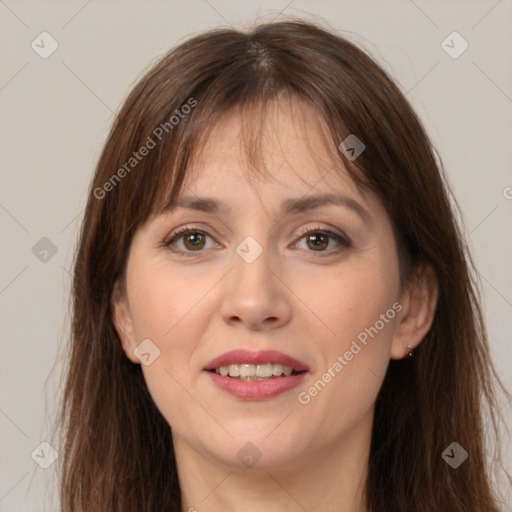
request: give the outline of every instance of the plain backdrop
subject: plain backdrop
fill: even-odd
[[[30,1],[0,0],[0,108],[2,116],[0,150],[1,172],[0,205],[1,244],[0,295],[1,333],[0,452],[0,511],[22,511],[57,510],[55,463],[45,470],[35,463],[41,442],[50,439],[51,421],[59,397],[60,351],[67,340],[70,273],[77,236],[94,167],[114,116],[133,84],[150,63],[187,36],[218,26],[246,27],[257,20],[266,21],[292,15],[325,22],[365,49],[393,75],[418,113],[439,152],[461,209],[464,225],[482,283],[492,356],[508,389],[512,389],[512,243],[511,239],[512,189],[511,157],[512,153],[512,4],[511,0],[451,1],[404,0],[400,1],[227,1],[223,0],[159,1]],[[511,423],[511,403],[502,402],[502,411]],[[57,49],[45,59],[40,56],[57,44]],[[467,43],[468,48],[454,59]]]

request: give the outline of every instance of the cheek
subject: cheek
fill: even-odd
[[[163,262],[158,261],[138,267],[134,261],[133,269],[128,282],[130,301],[130,308],[135,329],[138,339],[145,338],[151,338],[158,344],[164,347],[169,344],[171,340],[176,338],[175,334],[181,330],[184,323],[190,327],[189,318],[201,298],[208,288],[208,279],[204,279],[203,276],[182,276]]]
[[[132,267],[128,267],[128,291],[130,299],[130,309],[137,343],[149,338],[159,350],[159,354],[152,364],[142,368],[148,388],[157,406],[170,424],[179,423],[188,414],[187,403],[191,399],[186,390],[191,389],[199,371],[196,363],[194,367],[193,356],[207,327],[209,313],[205,309],[210,303],[207,294],[216,282],[211,275],[182,274],[161,261],[153,261],[149,264],[137,266],[140,262],[132,259]]]
[[[398,264],[390,255],[380,253],[366,259],[362,258],[352,265],[340,267],[339,272],[331,273],[329,279],[307,291],[303,287],[301,296],[322,321],[322,327],[314,338],[318,353],[322,354],[314,375],[305,387],[301,388],[301,402],[310,415],[331,420],[325,423],[335,429],[340,428],[340,422],[346,422],[345,428],[368,412],[380,389],[389,362],[395,322],[397,303],[399,284]]]
[[[324,276],[320,273],[307,281],[299,275],[292,286],[311,312],[313,312],[322,325],[317,331],[326,346],[341,350],[353,339],[366,328],[372,327],[397,299],[399,283],[397,263],[391,259],[385,258],[385,254],[376,253],[364,258],[356,259],[349,265],[342,265]],[[385,331],[389,332],[390,323],[386,321]],[[316,318],[310,315],[309,318]]]
[[[130,307],[135,333],[138,340],[149,338],[160,347],[162,339],[167,331],[172,328],[172,322],[174,315],[174,311],[177,309],[176,298],[172,298],[171,287],[166,286],[165,281],[159,280],[153,280],[148,276],[143,282],[134,282],[133,289],[138,291],[130,296]]]
[[[149,366],[141,365],[147,387],[155,404],[169,425],[185,425],[194,420],[194,416],[189,416],[191,398],[187,391],[191,388],[193,380],[192,369],[190,362],[200,336],[200,332],[204,329],[196,320],[194,305],[201,295],[200,290],[184,286],[175,279],[167,278],[168,271],[149,270],[133,277],[132,286],[137,293],[132,294],[130,304],[135,332],[138,341],[149,338],[155,344],[159,351],[158,357]]]

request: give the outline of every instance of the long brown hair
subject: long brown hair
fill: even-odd
[[[283,92],[312,106],[326,120],[334,149],[350,134],[356,134],[367,148],[354,163],[339,151],[338,157],[358,185],[375,192],[385,206],[397,236],[402,277],[409,280],[419,265],[428,264],[435,270],[439,285],[438,305],[432,327],[411,358],[391,361],[376,402],[366,493],[367,505],[372,512],[431,511],[470,512],[499,511],[486,450],[485,415],[498,438],[498,387],[508,397],[490,359],[474,267],[456,217],[456,205],[424,129],[402,93],[384,71],[360,49],[342,37],[315,24],[294,20],[260,25],[246,32],[227,29],[214,30],[190,39],[168,53],[142,77],[122,106],[100,157],[91,186],[74,266],[72,300],[72,329],[66,382],[59,419],[62,432],[60,501],[63,511],[179,511],[182,504],[170,429],[148,392],[140,367],[127,360],[111,319],[111,295],[116,281],[122,276],[134,231],[152,215],[171,205],[181,191],[189,164],[219,117],[233,108],[251,109],[251,117],[244,116],[249,132],[270,102]],[[468,454],[468,460],[455,469],[443,460],[442,453],[455,440]],[[257,155],[257,148],[250,146],[247,154]]]

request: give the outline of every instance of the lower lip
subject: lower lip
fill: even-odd
[[[238,380],[228,377],[219,375],[214,372],[207,371],[208,374],[216,385],[221,389],[231,394],[237,398],[244,400],[268,400],[298,386],[305,378],[307,372],[303,372],[297,375],[281,377],[263,381],[248,381]]]

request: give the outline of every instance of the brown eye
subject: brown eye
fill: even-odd
[[[185,247],[190,250],[195,250],[204,248],[205,242],[205,238],[202,233],[194,232],[181,236],[183,237]]]
[[[315,228],[304,231],[301,235],[300,241],[305,239],[306,251],[319,253],[320,256],[327,256],[341,252],[345,248],[351,247],[351,243],[349,239],[343,235],[331,231],[318,228]],[[334,248],[327,249],[331,242],[335,244]]]
[[[163,244],[171,250],[171,251],[184,256],[194,256],[194,253],[198,253],[203,252],[207,242],[206,238],[212,238],[205,232],[196,228],[186,227],[179,230],[172,234],[170,239]]]
[[[308,246],[314,250],[321,250],[325,249],[328,245],[329,241],[329,237],[327,235],[319,233],[311,234],[306,237]]]

